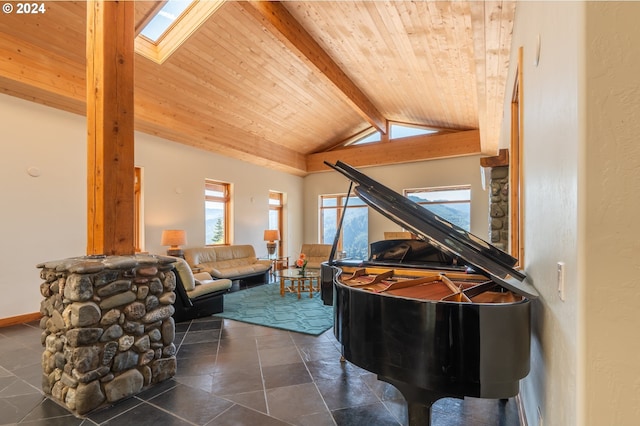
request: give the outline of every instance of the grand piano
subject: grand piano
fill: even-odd
[[[430,425],[431,405],[442,397],[470,397],[506,399],[519,394],[519,381],[529,373],[530,333],[530,301],[539,295],[522,272],[515,269],[516,259],[481,239],[452,224],[345,163],[326,164],[350,180],[349,192],[353,192],[372,208],[415,235],[417,239],[382,241],[371,244],[369,259],[365,261],[335,260],[336,246],[340,229],[338,229],[330,257],[321,267],[321,293],[324,303],[334,305],[334,334],[342,346],[342,354],[349,362],[378,375],[379,379],[395,386],[407,400],[409,425]]]

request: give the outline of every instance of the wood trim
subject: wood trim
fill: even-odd
[[[353,166],[358,167],[404,163],[469,155],[480,155],[480,135],[478,130],[471,130],[441,135],[423,135],[404,138],[382,143],[380,142],[346,147],[342,149],[337,149],[332,151],[313,154],[307,156],[307,173],[331,170],[323,163],[327,161],[333,163],[338,160],[345,162]]]
[[[134,242],[134,110],[133,106],[134,68],[134,2],[117,2],[106,0],[98,0],[87,3],[87,169],[88,173],[87,198],[87,255],[131,255],[135,253]]]
[[[510,154],[509,189],[510,196],[509,200],[510,228],[510,254],[519,260],[517,265],[522,268],[524,260],[524,199],[522,191],[523,187],[522,156],[521,152],[523,131],[522,125],[523,121],[523,102],[522,98],[523,78],[523,48],[519,47],[517,55],[518,59],[516,77],[513,90],[511,108],[511,131]]]
[[[481,167],[486,167],[490,168],[504,166],[509,166],[509,149],[500,149],[498,156],[489,157],[485,157],[480,159],[480,163]]]
[[[26,314],[10,317],[0,319],[0,328],[5,327],[26,323],[36,321],[41,319],[42,315],[38,312]]]
[[[302,60],[317,70],[318,74],[327,80],[338,89],[338,94],[357,112],[374,127],[383,134],[387,134],[387,120],[368,97],[352,82],[346,74],[321,47],[313,38],[293,17],[282,3],[278,1],[244,1],[240,3],[246,12],[252,16],[277,38],[291,49]]]

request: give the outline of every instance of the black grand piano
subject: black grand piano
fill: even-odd
[[[334,334],[342,346],[342,354],[349,362],[378,375],[379,379],[394,385],[407,400],[409,425],[430,425],[431,404],[443,397],[470,397],[505,399],[519,394],[519,381],[529,373],[530,335],[530,301],[538,295],[522,272],[513,269],[516,259],[479,238],[452,224],[344,163],[326,164],[349,179],[354,192],[372,208],[416,235],[417,239],[383,241],[372,243],[370,257],[367,261],[334,260],[338,231],[329,260],[321,268],[321,291],[324,304],[334,304]]]

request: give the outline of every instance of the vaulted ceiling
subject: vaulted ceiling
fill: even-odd
[[[362,166],[477,154],[496,155],[503,110],[515,1],[359,1],[259,2],[225,1],[161,64],[137,54],[135,61],[135,129],[181,143],[297,175],[323,170],[323,160],[341,160]],[[46,2],[46,13],[30,15],[4,14],[0,22],[0,90],[5,93],[80,114],[85,114],[85,54],[86,2]],[[344,142],[373,128],[387,134],[390,122],[428,126],[442,131],[437,134],[389,141],[385,135],[379,143],[344,146]],[[138,32],[161,2],[136,1],[136,25]]]

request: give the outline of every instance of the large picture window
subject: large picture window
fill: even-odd
[[[426,208],[435,214],[469,232],[470,228],[471,189],[469,185],[461,186],[426,188],[404,190],[404,195],[408,198]]]
[[[344,220],[337,246],[337,251],[344,251],[347,257],[354,259],[368,259],[368,206],[359,198],[353,195],[348,198]],[[340,195],[322,195],[320,198],[320,205],[321,243],[326,244],[333,244],[342,214],[345,209],[346,194]]]
[[[208,245],[226,245],[230,244],[229,226],[230,206],[230,184],[228,183],[205,179],[205,243]]]

